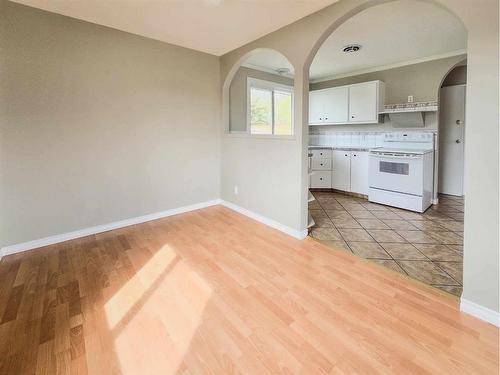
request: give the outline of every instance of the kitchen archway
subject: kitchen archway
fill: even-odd
[[[356,40],[355,24],[350,32],[342,32],[361,18],[365,30],[370,19],[377,21],[379,30],[395,23],[385,19],[381,20],[381,15],[402,13],[412,6],[411,16],[421,20],[415,13],[435,6],[433,14],[442,13],[448,23],[461,28],[465,45],[466,29],[458,18],[435,2],[415,0],[370,1],[347,14],[331,26],[315,45],[306,63],[312,83],[311,92],[320,98],[319,92],[326,92],[322,99],[311,98],[308,108],[310,128],[309,145],[316,146],[311,163],[313,176],[309,182],[316,188],[312,195],[316,200],[310,204],[312,236],[333,247],[345,250],[450,293],[460,295],[462,290],[463,236],[463,207],[454,207],[446,198],[439,205],[431,206],[435,201],[434,151],[439,125],[437,106],[442,79],[455,64],[464,59],[464,52],[435,54],[429,59],[410,59],[411,63],[385,64],[385,69],[373,69],[357,66],[349,72],[337,70],[328,81],[313,79],[325,64],[316,63],[318,56],[329,56],[321,51],[326,46],[348,47],[352,50],[369,50],[370,39],[362,35]],[[427,187],[423,187],[421,192],[403,190],[415,184],[399,185],[394,191],[388,184],[394,184],[395,179],[383,173],[379,176],[382,190],[408,193],[402,198],[410,203],[393,200],[367,200],[369,188],[368,178],[371,161],[368,149],[395,144],[411,148],[409,154],[414,154],[417,146],[425,149],[421,157],[428,166],[417,176],[427,176]],[[407,96],[418,102],[427,102],[426,113],[414,111],[411,115],[379,115],[384,109],[380,104],[387,97],[385,104],[404,104]],[[433,76],[424,90],[412,92],[407,83],[412,82],[418,87],[418,79]],[[373,93],[371,108],[363,113],[362,104]],[[413,205],[414,197],[420,195],[425,197],[426,204]],[[324,109],[325,101],[337,100],[334,109]],[[410,165],[404,173],[415,170],[413,159],[398,166]],[[349,35],[352,40],[331,41],[337,35]],[[390,168],[397,164],[388,159],[385,163]],[[407,79],[403,83],[401,77],[405,70]],[[368,116],[360,121],[358,114]],[[415,146],[407,140],[415,138]],[[422,139],[430,140],[428,144],[423,144]],[[367,112],[378,111],[372,116]],[[431,68],[431,74],[423,73]],[[351,113],[353,107],[359,112]],[[378,58],[368,56],[372,61]],[[356,116],[358,121],[351,121]]]

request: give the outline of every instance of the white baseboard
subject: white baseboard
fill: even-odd
[[[62,234],[47,237],[27,242],[7,246],[0,249],[0,260],[3,255],[4,256],[29,250],[62,242],[112,230],[166,217],[183,213],[200,209],[219,204],[222,204],[220,199],[215,200],[207,201],[168,210],[136,217],[114,222],[78,230]]]
[[[500,326],[500,313],[490,309],[482,306],[473,302],[467,300],[461,297],[460,306],[460,310],[463,312],[473,316],[479,319],[490,323],[498,327]]]
[[[302,240],[306,238],[308,233],[307,229],[300,231],[287,226],[261,215],[230,202],[224,200],[220,203],[224,206],[253,219],[273,228],[293,237]]]

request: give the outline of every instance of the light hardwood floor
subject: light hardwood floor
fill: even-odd
[[[218,206],[105,233],[3,258],[0,265],[0,374],[32,373],[151,374],[278,374],[498,374],[498,328],[459,312],[457,299],[341,251],[332,250],[310,238],[298,241],[225,208]]]

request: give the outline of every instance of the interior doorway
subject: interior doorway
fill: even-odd
[[[465,149],[465,127],[466,73],[466,66],[460,66],[453,69],[445,80],[440,91],[440,109],[439,132],[439,184],[438,193],[460,197],[464,196],[464,171]]]
[[[460,191],[454,191],[457,196],[440,194],[437,201],[439,174],[440,92],[444,84],[442,99],[446,107],[465,109],[465,85],[460,89],[447,88],[461,84],[456,82],[465,68],[449,71],[466,60],[466,30],[454,15],[426,1],[402,0],[385,2],[364,10],[338,26],[319,48],[310,65],[309,110],[309,236],[331,248],[347,252],[459,297],[462,293],[464,201]],[[463,191],[464,129],[464,115],[445,109],[447,116],[452,118],[456,128],[444,129],[443,142],[453,139],[461,149],[461,157],[456,157],[457,150],[443,144],[443,161],[449,174],[459,181]],[[368,26],[371,33],[359,32]],[[461,105],[455,100],[463,94]],[[456,168],[462,168],[457,178]],[[437,29],[441,37],[436,41]],[[457,128],[463,132],[456,135]]]

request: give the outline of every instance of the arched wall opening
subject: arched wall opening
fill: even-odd
[[[400,0],[390,0],[386,1],[369,1],[358,7],[351,10],[333,22],[321,36],[319,40],[315,43],[306,60],[303,71],[305,76],[310,84],[310,79],[313,75],[312,68],[313,64],[321,49],[331,37],[353,19],[378,7],[382,8],[385,4],[389,5],[399,3],[410,2]],[[415,101],[435,101],[439,102],[439,94],[442,83],[447,74],[458,64],[464,59],[465,54],[465,51],[455,54],[436,54],[436,57],[428,60],[416,61],[413,64],[417,65],[426,63],[429,61],[439,60],[440,64],[435,67],[432,75],[432,79],[428,85],[427,90],[429,97],[421,98],[415,98]],[[358,75],[368,81],[381,78],[372,78],[378,74],[372,73],[367,68],[366,71],[353,69],[354,74],[340,74],[338,86],[341,86],[343,81],[346,85],[354,83],[358,85],[358,82],[350,82],[349,78],[343,77],[350,77]],[[418,3],[423,3],[433,7],[437,5],[442,12],[448,14],[450,18],[456,20],[456,25],[460,26],[464,31],[463,41],[466,42],[467,36],[467,32],[462,21],[454,14],[437,2],[421,0],[412,0],[411,2]],[[426,131],[435,133],[435,142],[438,142],[439,124],[439,113],[428,114],[429,120],[426,121],[432,124],[430,128],[425,128]],[[434,171],[435,173],[433,181],[435,186],[433,190],[434,198],[434,203],[438,203],[438,191],[437,187],[438,181],[438,156],[436,152],[434,160]],[[399,128],[394,125],[394,129],[385,128],[381,125],[372,126],[378,131],[418,131],[418,128]],[[331,86],[318,84],[314,79],[310,89],[314,90],[319,90],[337,86],[332,82],[329,82]],[[303,109],[304,115],[304,126],[307,127],[310,120],[309,115],[309,105],[305,100]],[[336,130],[347,131],[353,129],[341,123],[335,124]],[[313,142],[304,142],[303,146],[304,148],[303,153],[306,152],[308,145],[319,146],[323,144],[317,144]],[[306,218],[307,212],[307,204],[303,204],[302,216]],[[303,184],[304,191],[308,191],[309,181],[306,180]],[[398,63],[393,66],[386,69],[399,69],[403,70],[403,68],[399,68]],[[357,42],[356,35],[351,34],[353,39],[352,42]],[[309,138],[309,131],[305,131],[306,135],[305,138]],[[362,125],[366,127],[362,131],[369,132],[366,125]],[[397,104],[390,101],[385,104]],[[322,129],[326,129],[328,124],[325,124]],[[331,78],[331,81],[337,80],[335,78]],[[387,22],[387,19],[380,22]],[[322,124],[313,124],[317,126]],[[369,79],[365,77],[373,77]],[[399,65],[404,67],[404,64]],[[393,97],[398,95],[392,95]],[[326,130],[320,132],[326,132]]]

